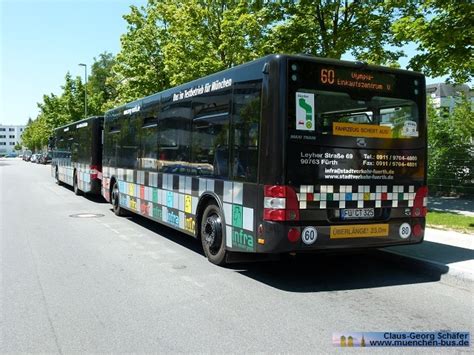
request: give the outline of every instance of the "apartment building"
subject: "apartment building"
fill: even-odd
[[[4,125],[0,124],[0,154],[8,154],[14,152],[14,148],[16,144],[21,144],[21,136],[26,126],[22,125]]]
[[[443,110],[448,112],[452,112],[455,106],[457,101],[463,95],[474,103],[474,98],[471,90],[469,86],[465,84],[463,85],[454,85],[443,83],[438,83],[434,84],[430,84],[426,86],[426,90],[427,94],[431,99],[434,105],[438,109]]]

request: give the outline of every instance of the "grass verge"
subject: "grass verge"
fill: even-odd
[[[427,226],[430,227],[454,230],[465,233],[474,233],[474,217],[462,215],[457,213],[438,211],[429,211],[427,215]]]

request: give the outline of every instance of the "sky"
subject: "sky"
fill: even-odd
[[[80,75],[84,80],[84,67],[79,67],[78,63],[87,63],[89,71],[95,57],[106,51],[116,54],[120,49],[120,36],[126,32],[126,23],[122,16],[128,13],[130,5],[145,5],[147,0],[0,0],[0,59],[1,63],[0,90],[0,124],[26,124],[29,117],[35,119],[38,113],[37,103],[42,101],[43,94],[60,94],[65,75],[69,71],[73,77]]]
[[[69,71],[73,77],[78,76],[84,77],[84,67],[77,65],[82,62],[88,65],[89,74],[93,59],[105,51],[117,54],[120,49],[120,36],[126,32],[126,23],[122,16],[128,13],[130,5],[142,6],[146,4],[147,0],[0,0],[0,124],[26,124],[30,116],[34,120],[38,113],[37,103],[42,101],[43,94],[60,94],[65,75]],[[414,52],[414,45],[404,49],[411,56]],[[427,83],[440,82],[445,78],[427,79]],[[399,61],[403,68],[407,65],[407,59]],[[341,59],[353,59],[348,56]]]

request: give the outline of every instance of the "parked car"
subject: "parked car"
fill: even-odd
[[[17,157],[17,153],[13,152],[9,153],[4,156],[7,158],[15,158]]]
[[[30,160],[32,155],[32,151],[30,150],[26,150],[23,155],[23,159],[24,161],[28,161]]]
[[[29,161],[33,163],[37,163],[39,158],[41,154],[35,153],[34,155],[33,153]]]
[[[52,155],[51,152],[46,152],[42,154],[41,155],[39,159],[39,163],[43,164],[47,164],[51,163],[52,159]]]

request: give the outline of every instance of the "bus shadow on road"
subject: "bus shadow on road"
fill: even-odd
[[[107,204],[108,202],[104,199],[102,195],[98,194],[99,195],[90,194],[86,193],[88,194],[81,193],[78,197],[84,198],[94,203],[103,204]],[[59,186],[61,187],[68,190],[73,194],[74,194],[74,191],[72,186],[63,183]]]
[[[200,242],[194,238],[186,234],[164,225],[137,214],[134,214],[126,218],[142,227],[147,229],[156,234],[160,238],[165,238],[175,243],[196,253],[201,255],[205,258]],[[113,209],[111,207],[110,211],[113,213]],[[207,259],[203,259],[204,263]]]
[[[424,272],[414,266],[399,262],[395,259],[389,257],[382,251],[374,249],[361,252],[322,253],[310,254],[299,254],[295,257],[284,257],[280,260],[230,264],[227,268],[241,275],[278,289],[290,292],[320,292],[372,288],[433,282],[440,281],[442,272]],[[183,233],[138,215],[133,215],[129,220],[157,234],[158,238],[165,238],[177,244],[202,256],[202,263],[208,262],[205,257],[199,241]]]
[[[338,253],[325,254],[321,253],[313,254],[302,254],[290,259],[257,264],[247,264],[237,272],[275,288],[290,292],[320,292],[349,290],[435,282],[440,280],[442,272],[436,272],[432,270],[428,273],[421,272],[407,265],[401,265],[394,260],[386,257],[382,251],[374,250],[369,251],[337,254]]]

